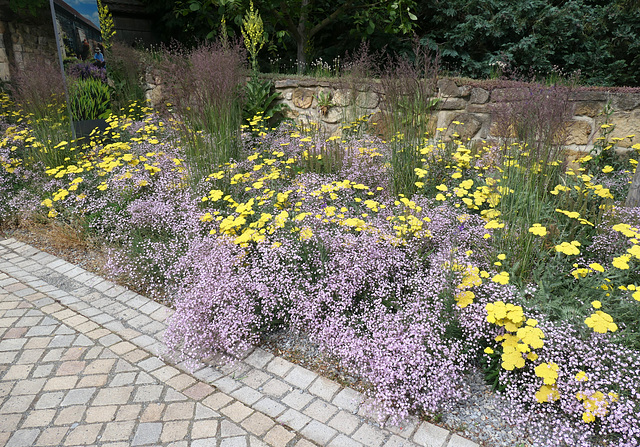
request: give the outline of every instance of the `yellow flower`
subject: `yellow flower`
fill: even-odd
[[[494,351],[491,347],[487,347],[484,349],[484,353],[489,354],[493,354],[494,352]]]
[[[633,248],[627,249],[627,252],[638,259],[640,259],[640,245],[636,245],[638,244],[634,245],[631,247]]]
[[[475,295],[472,291],[467,290],[463,291],[457,292],[455,297],[457,304],[460,308],[464,308],[466,307],[473,302]]]
[[[613,171],[615,169],[612,166],[608,165],[606,165],[602,170],[603,173],[608,173]]]
[[[636,290],[632,295],[632,296],[635,300],[640,301],[640,290]]]
[[[608,314],[602,311],[598,310],[587,318],[585,320],[585,324],[596,332],[605,334],[608,331],[614,332],[618,329],[617,325],[613,322],[613,318]]]
[[[504,347],[503,353],[501,357],[502,361],[501,365],[503,369],[511,371],[515,368],[522,368],[525,364],[525,360],[521,352],[513,347]]]
[[[628,263],[630,259],[630,255],[623,255],[613,259],[612,264],[615,267],[619,269],[624,270],[629,269],[629,265]]]
[[[591,304],[595,309],[600,309],[602,305],[600,301],[596,300],[594,301],[592,301]]]
[[[589,264],[589,267],[595,271],[602,272],[604,272],[604,267],[598,263],[593,263]]]
[[[495,277],[490,280],[499,284],[504,284],[502,285],[508,284],[509,280],[509,273],[504,271],[503,271],[493,276]]]
[[[558,365],[554,363],[541,363],[540,365],[536,366],[535,371],[536,376],[543,378],[544,384],[549,385],[553,385],[556,381],[558,377],[558,373],[557,372],[559,369]]]
[[[576,374],[575,379],[576,381],[580,382],[584,382],[588,381],[588,377],[584,371],[580,371]]]
[[[547,231],[545,227],[541,226],[541,224],[537,223],[536,223],[531,227],[527,230],[535,235],[543,237],[547,234]]]
[[[581,244],[577,241],[572,241],[571,243],[565,242],[555,246],[556,251],[563,253],[567,255],[576,255],[580,254],[580,250],[577,248]]]
[[[527,344],[533,349],[538,349],[542,348],[544,344],[543,340],[544,338],[544,334],[541,329],[530,326],[525,326],[517,330],[516,334],[523,342]]]
[[[491,220],[486,224],[485,224],[484,228],[489,229],[502,228],[505,226],[504,223],[499,223],[499,221],[494,219],[495,220]]]
[[[300,240],[306,240],[310,239],[313,235],[312,229],[308,227],[304,227],[300,232]]]
[[[557,400],[561,397],[555,385],[542,385],[540,389],[535,393],[535,397],[539,403],[550,402]]]

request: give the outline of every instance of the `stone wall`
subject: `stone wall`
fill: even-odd
[[[19,15],[12,12],[8,7],[8,0],[0,0],[0,81],[10,81],[10,65],[22,66],[25,60],[50,60],[57,61],[57,54],[53,26],[49,7],[41,8],[35,17],[27,14]]]
[[[372,114],[374,121],[381,108],[381,94],[375,85],[352,90],[324,81],[287,79],[275,81],[275,86],[290,109],[288,116],[298,121],[318,123],[330,133],[339,133],[339,123],[349,117]],[[460,80],[444,78],[438,81],[436,96],[441,99],[438,112],[434,120],[439,128],[450,127],[453,121],[464,123],[455,126],[455,130],[463,139],[486,140],[500,137],[492,121],[492,113],[501,103],[523,99],[530,94],[527,85],[515,84],[512,88],[502,81],[500,87],[470,85]],[[568,130],[567,149],[582,151],[589,148],[599,135],[600,127],[604,119],[602,113],[609,100],[613,111],[610,121],[616,128],[610,137],[623,139],[615,143],[620,147],[629,147],[640,142],[640,92],[621,93],[599,89],[576,89],[570,93],[569,99],[574,114]],[[333,106],[323,114],[318,106],[318,95],[331,93]],[[630,140],[627,135],[636,135]]]

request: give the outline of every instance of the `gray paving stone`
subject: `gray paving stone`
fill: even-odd
[[[343,434],[340,434],[334,438],[328,445],[328,447],[363,447],[363,444],[353,439],[348,437]]]
[[[138,427],[132,441],[133,446],[153,444],[157,443],[159,439],[160,435],[162,431],[162,423],[141,423]]]
[[[253,408],[264,413],[273,418],[275,418],[281,414],[286,410],[285,406],[267,397],[265,397],[254,404]]]
[[[332,416],[338,412],[338,408],[320,399],[316,399],[309,404],[303,411],[303,413],[312,418],[321,422],[326,423]]]
[[[476,443],[462,437],[456,434],[453,434],[450,439],[448,445],[447,443],[447,447],[478,447],[480,446]]]
[[[36,439],[40,433],[40,429],[27,429],[19,430],[13,433],[13,434],[7,443],[5,447],[30,447],[34,445]]]
[[[295,389],[288,393],[282,400],[284,404],[295,409],[300,410],[309,404],[315,397],[308,393],[298,389]]]
[[[358,407],[363,400],[362,394],[350,388],[344,388],[335,396],[332,402],[335,405],[340,408],[348,410],[352,412],[357,412]]]
[[[385,443],[382,447],[413,447],[416,445],[415,444],[406,439],[399,436],[395,434],[393,434]]]
[[[294,364],[276,356],[273,360],[268,363],[266,369],[270,372],[282,377],[288,373],[294,366]]]
[[[363,424],[352,436],[353,439],[369,447],[377,447],[383,444],[386,437],[386,433],[382,430],[369,424]]]
[[[82,388],[80,389],[73,389],[68,392],[60,404],[60,406],[83,405],[87,404],[96,392],[96,388]]]
[[[320,375],[308,388],[308,392],[330,402],[338,391],[342,388],[339,384],[331,380],[325,378]]]
[[[244,361],[248,364],[256,368],[263,369],[267,364],[269,362],[274,358],[274,355],[260,348],[256,348]]]
[[[233,437],[241,435],[245,435],[247,432],[239,426],[234,423],[226,419],[221,422],[220,427],[220,432],[222,437]]]
[[[262,386],[258,389],[263,393],[270,396],[274,397],[279,398],[292,391],[293,389],[291,385],[279,379],[273,378],[267,382]]]
[[[336,430],[318,421],[313,420],[303,428],[300,433],[311,440],[321,445],[327,445],[332,438],[338,434]]]
[[[318,378],[317,374],[304,368],[300,366],[295,366],[292,370],[283,377],[285,381],[301,389],[306,389],[312,382]]]
[[[358,416],[346,411],[342,410],[334,416],[328,423],[329,426],[336,429],[341,432],[347,435],[351,435],[361,424],[361,420]]]
[[[235,398],[241,402],[249,406],[253,404],[263,397],[263,394],[259,392],[248,386],[245,386],[232,392],[231,396]]]
[[[247,447],[247,440],[246,436],[241,436],[237,437],[223,439],[221,440],[220,447]]]
[[[305,425],[311,421],[311,418],[303,414],[296,410],[290,408],[284,412],[284,413],[277,417],[277,421],[299,432]]]
[[[420,446],[425,447],[444,447],[449,434],[448,430],[442,428],[426,422],[422,422],[413,437],[413,441]]]

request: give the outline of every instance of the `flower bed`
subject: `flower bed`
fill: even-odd
[[[598,156],[584,156],[573,170],[562,167],[560,158],[541,159],[525,141],[472,148],[459,141],[386,142],[356,130],[333,138],[308,129],[283,124],[278,130],[264,129],[258,116],[242,134],[241,154],[195,182],[178,125],[153,113],[141,120],[111,118],[110,140],[97,137],[80,149],[63,140],[54,146],[69,153],[63,164],[51,167],[29,154],[46,150],[27,124],[11,112],[5,97],[0,150],[0,220],[20,213],[80,223],[111,246],[109,266],[114,275],[125,276],[152,297],[170,299],[176,310],[166,335],[167,344],[183,359],[198,359],[220,352],[233,358],[257,343],[262,335],[282,328],[303,333],[356,374],[366,379],[382,413],[398,418],[417,412],[436,414],[465,398],[464,373],[480,365],[489,381],[510,401],[506,415],[512,423],[523,424],[541,445],[594,445],[637,446],[640,441],[640,244],[640,209],[619,207],[636,164],[609,158],[606,145]],[[399,146],[417,155],[420,164],[413,171],[416,191],[410,198],[394,190],[393,172]],[[349,130],[362,128],[365,118]]]

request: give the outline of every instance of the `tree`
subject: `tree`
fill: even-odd
[[[44,7],[48,0],[9,0],[9,6],[12,11],[16,13],[22,13],[27,12],[33,16],[35,16],[40,8]]]
[[[295,42],[298,71],[302,72],[307,65],[307,49],[314,38],[329,25],[348,16],[351,20],[351,27],[359,32],[363,38],[373,33],[377,27],[382,27],[386,32],[396,34],[410,34],[414,28],[417,18],[411,11],[416,7],[416,0],[396,0],[392,1],[374,0],[266,0],[259,3],[265,24],[269,24],[269,29],[265,30],[269,36],[277,36],[280,44],[286,35]],[[176,16],[191,17],[196,16],[199,22],[208,24],[210,31],[207,37],[211,37],[224,16],[237,26],[241,24],[246,5],[241,0],[186,0],[176,3]]]
[[[438,48],[444,62],[452,69],[465,76],[486,77],[491,74],[492,64],[507,62],[511,69],[525,75],[534,74],[543,77],[561,69],[566,75],[578,70],[582,71],[582,80],[592,84],[607,85],[637,85],[640,80],[640,8],[634,5],[638,0],[531,0],[523,1],[501,0],[434,0],[425,3],[425,10],[418,13],[421,18],[418,29],[423,43],[434,49]]]

